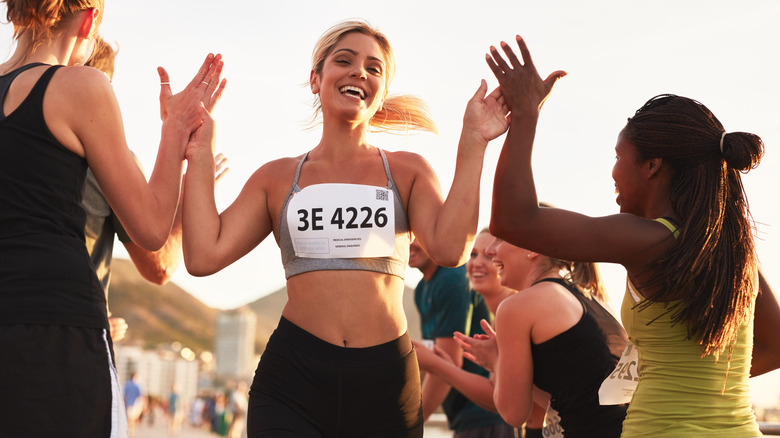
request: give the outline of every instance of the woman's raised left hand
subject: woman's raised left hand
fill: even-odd
[[[464,116],[463,123],[463,133],[471,133],[478,142],[486,144],[508,130],[509,123],[506,117],[509,111],[504,101],[500,88],[497,88],[487,95],[487,82],[483,79],[476,93],[468,102]]]
[[[506,42],[501,42],[501,47],[508,60],[503,58],[496,47],[491,46],[490,53],[486,55],[486,61],[499,82],[505,103],[514,118],[522,114],[537,115],[550,93],[557,80],[566,75],[565,71],[559,70],[552,72],[544,81],[539,75],[533,62],[529,51],[524,40],[518,35],[516,39],[521,54],[522,62]]]

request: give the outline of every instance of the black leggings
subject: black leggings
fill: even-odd
[[[248,416],[248,437],[257,437],[422,437],[423,428],[419,369],[413,347],[407,333],[392,342],[366,348],[344,348],[321,340],[282,317],[268,343],[257,368],[250,392]]]

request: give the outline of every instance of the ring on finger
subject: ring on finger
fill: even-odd
[[[200,83],[208,86],[209,84],[208,82],[204,81],[203,81]]]
[[[160,83],[161,87],[163,85],[170,85],[170,82],[166,82],[168,81],[164,82],[162,82]]]

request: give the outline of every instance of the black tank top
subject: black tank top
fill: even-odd
[[[619,360],[627,340],[625,330],[610,313],[596,301],[586,297],[572,285],[561,279],[543,279],[561,285],[571,292],[583,306],[583,315],[575,325],[566,331],[540,344],[532,344],[534,385],[551,394],[551,404],[560,414],[560,423],[566,437],[594,437],[602,438],[619,437],[627,405],[599,405],[598,391],[604,379],[608,377]]]
[[[50,324],[102,328],[107,328],[106,302],[88,255],[84,238],[85,213],[81,205],[82,194],[87,165],[86,161],[60,144],[50,131],[43,117],[43,100],[48,84],[59,66],[52,66],[45,71],[18,108],[6,116],[0,107],[0,220],[0,324]],[[12,81],[23,71],[42,64],[30,64],[0,77],[0,104],[4,101]]]

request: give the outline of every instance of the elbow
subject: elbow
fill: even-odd
[[[426,248],[426,252],[432,261],[436,264],[443,267],[457,267],[463,265],[468,259],[467,249],[464,242],[463,246],[457,245],[448,246],[429,248],[431,249]]]
[[[507,409],[503,410],[499,407],[498,411],[501,416],[508,425],[519,428],[523,426],[528,418],[528,413],[524,414],[520,412],[516,409]]]
[[[167,230],[158,231],[154,229],[154,231],[137,236],[132,233],[130,236],[133,242],[140,247],[148,251],[153,252],[160,250],[166,242],[168,237]]]
[[[158,285],[163,285],[167,284],[170,280],[172,276],[174,270],[169,267],[165,266],[166,267],[161,267],[150,274],[146,279],[151,282]]]
[[[513,225],[511,219],[506,218],[502,215],[493,214],[490,221],[489,226],[489,230],[492,235],[498,238],[505,240],[507,239],[507,236],[511,235],[511,231],[513,230],[512,225]]]
[[[457,267],[463,265],[467,260],[463,257],[440,257],[434,258],[430,258],[438,265],[444,267]]]
[[[198,259],[193,257],[188,257],[186,253],[184,255],[184,262],[187,272],[191,275],[197,277],[202,277],[207,276],[212,274],[217,271],[213,269],[209,265]]]
[[[526,403],[518,403],[517,399],[507,400],[503,400],[499,393],[494,393],[494,403],[498,412],[504,420],[507,423],[514,427],[522,427],[526,422],[531,412],[531,406]]]
[[[210,275],[211,273],[204,269],[196,267],[191,267],[185,263],[187,270],[187,272],[191,275],[195,277],[204,277]]]

